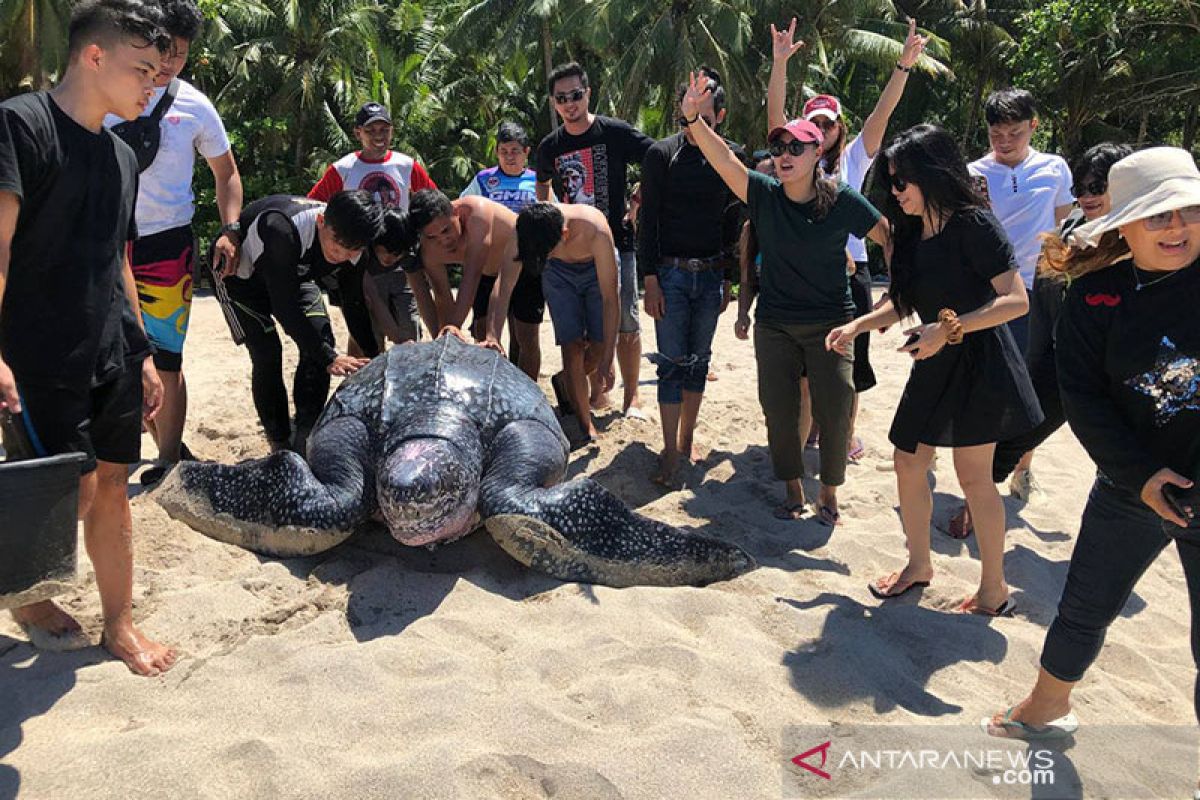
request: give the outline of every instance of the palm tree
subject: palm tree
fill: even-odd
[[[220,59],[228,78],[217,94],[218,103],[247,113],[289,117],[293,167],[299,172],[311,166],[311,145],[315,141],[329,152],[344,151],[350,144],[342,125],[355,106],[370,99],[381,99],[376,92],[386,84],[381,69],[382,62],[393,59],[380,33],[386,16],[384,7],[374,0],[236,0],[222,4],[209,43]]]
[[[59,72],[65,63],[67,39],[67,25],[70,15],[70,4],[64,0],[0,0],[0,74],[5,76],[0,87],[6,95],[23,85],[33,89],[43,89],[50,85],[51,77]]]
[[[542,80],[548,79],[556,60],[556,43],[571,43],[571,26],[565,23],[586,5],[576,0],[468,0],[448,5],[445,35],[440,44],[459,53],[477,47],[480,42],[486,42],[492,58],[500,64],[507,63],[518,54],[536,46],[542,69]],[[548,120],[551,129],[557,124],[554,109],[548,104]]]

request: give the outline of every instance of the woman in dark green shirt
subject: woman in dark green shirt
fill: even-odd
[[[830,330],[852,319],[854,310],[846,268],[846,236],[869,237],[889,249],[891,240],[886,221],[857,191],[823,177],[819,172],[820,128],[799,118],[771,131],[768,140],[777,179],[749,171],[697,113],[708,82],[693,76],[682,103],[684,119],[701,151],[734,194],[747,204],[762,256],[755,343],[760,401],[768,427],[768,442],[776,477],[786,482],[787,497],[775,514],[782,519],[799,519],[804,509],[802,442],[799,435],[801,377],[808,376],[812,393],[813,415],[823,432],[820,459],[821,487],[816,509],[822,522],[834,526],[838,520],[836,488],[844,482],[849,427],[854,397],[852,375],[853,355],[827,351],[823,341]],[[755,293],[742,288],[736,332],[739,338],[748,338],[750,309]]]

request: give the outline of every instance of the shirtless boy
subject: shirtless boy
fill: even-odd
[[[413,195],[409,210],[409,223],[419,236],[422,271],[412,274],[412,287],[420,305],[431,296],[437,315],[437,331],[448,326],[461,327],[469,310],[473,309],[472,333],[478,341],[484,338],[489,298],[502,265],[516,258],[516,214],[501,204],[478,196],[467,196],[451,201],[439,190],[422,190]],[[447,270],[449,264],[462,264],[463,272],[457,296],[452,295]]]
[[[498,348],[512,292],[522,272],[541,276],[557,344],[561,347],[565,378],[557,374],[553,380],[562,410],[575,413],[586,442],[594,441],[598,435],[590,410],[590,399],[610,390],[614,382],[613,363],[620,320],[617,255],[607,217],[594,207],[577,204],[560,205],[542,202],[527,206],[517,217],[518,261],[505,261],[493,293],[485,346]]]

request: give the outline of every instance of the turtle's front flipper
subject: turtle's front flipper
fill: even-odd
[[[366,430],[359,420],[345,416],[320,427],[310,439],[308,449],[312,466],[295,452],[285,451],[234,466],[183,461],[169,474],[153,497],[169,514],[210,537],[267,555],[286,557],[309,555],[327,550],[347,539],[368,510],[366,494],[373,492]]]
[[[700,585],[733,577],[755,566],[753,559],[737,546],[656,522],[634,512],[600,484],[586,477],[544,489],[562,475],[566,460],[559,438],[536,421],[513,422],[497,436],[482,484],[481,509],[489,533],[507,553],[528,566],[567,581],[596,583],[619,587],[635,585]]]

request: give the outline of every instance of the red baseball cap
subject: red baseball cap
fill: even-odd
[[[773,141],[785,131],[789,133],[797,140],[804,142],[811,142],[821,146],[823,139],[823,135],[819,127],[807,120],[797,118],[788,122],[783,126],[772,129],[767,138],[768,142]]]
[[[835,121],[842,116],[842,110],[840,102],[836,97],[829,95],[817,95],[809,100],[804,106],[802,115],[804,119],[811,120],[817,116],[823,116]]]

